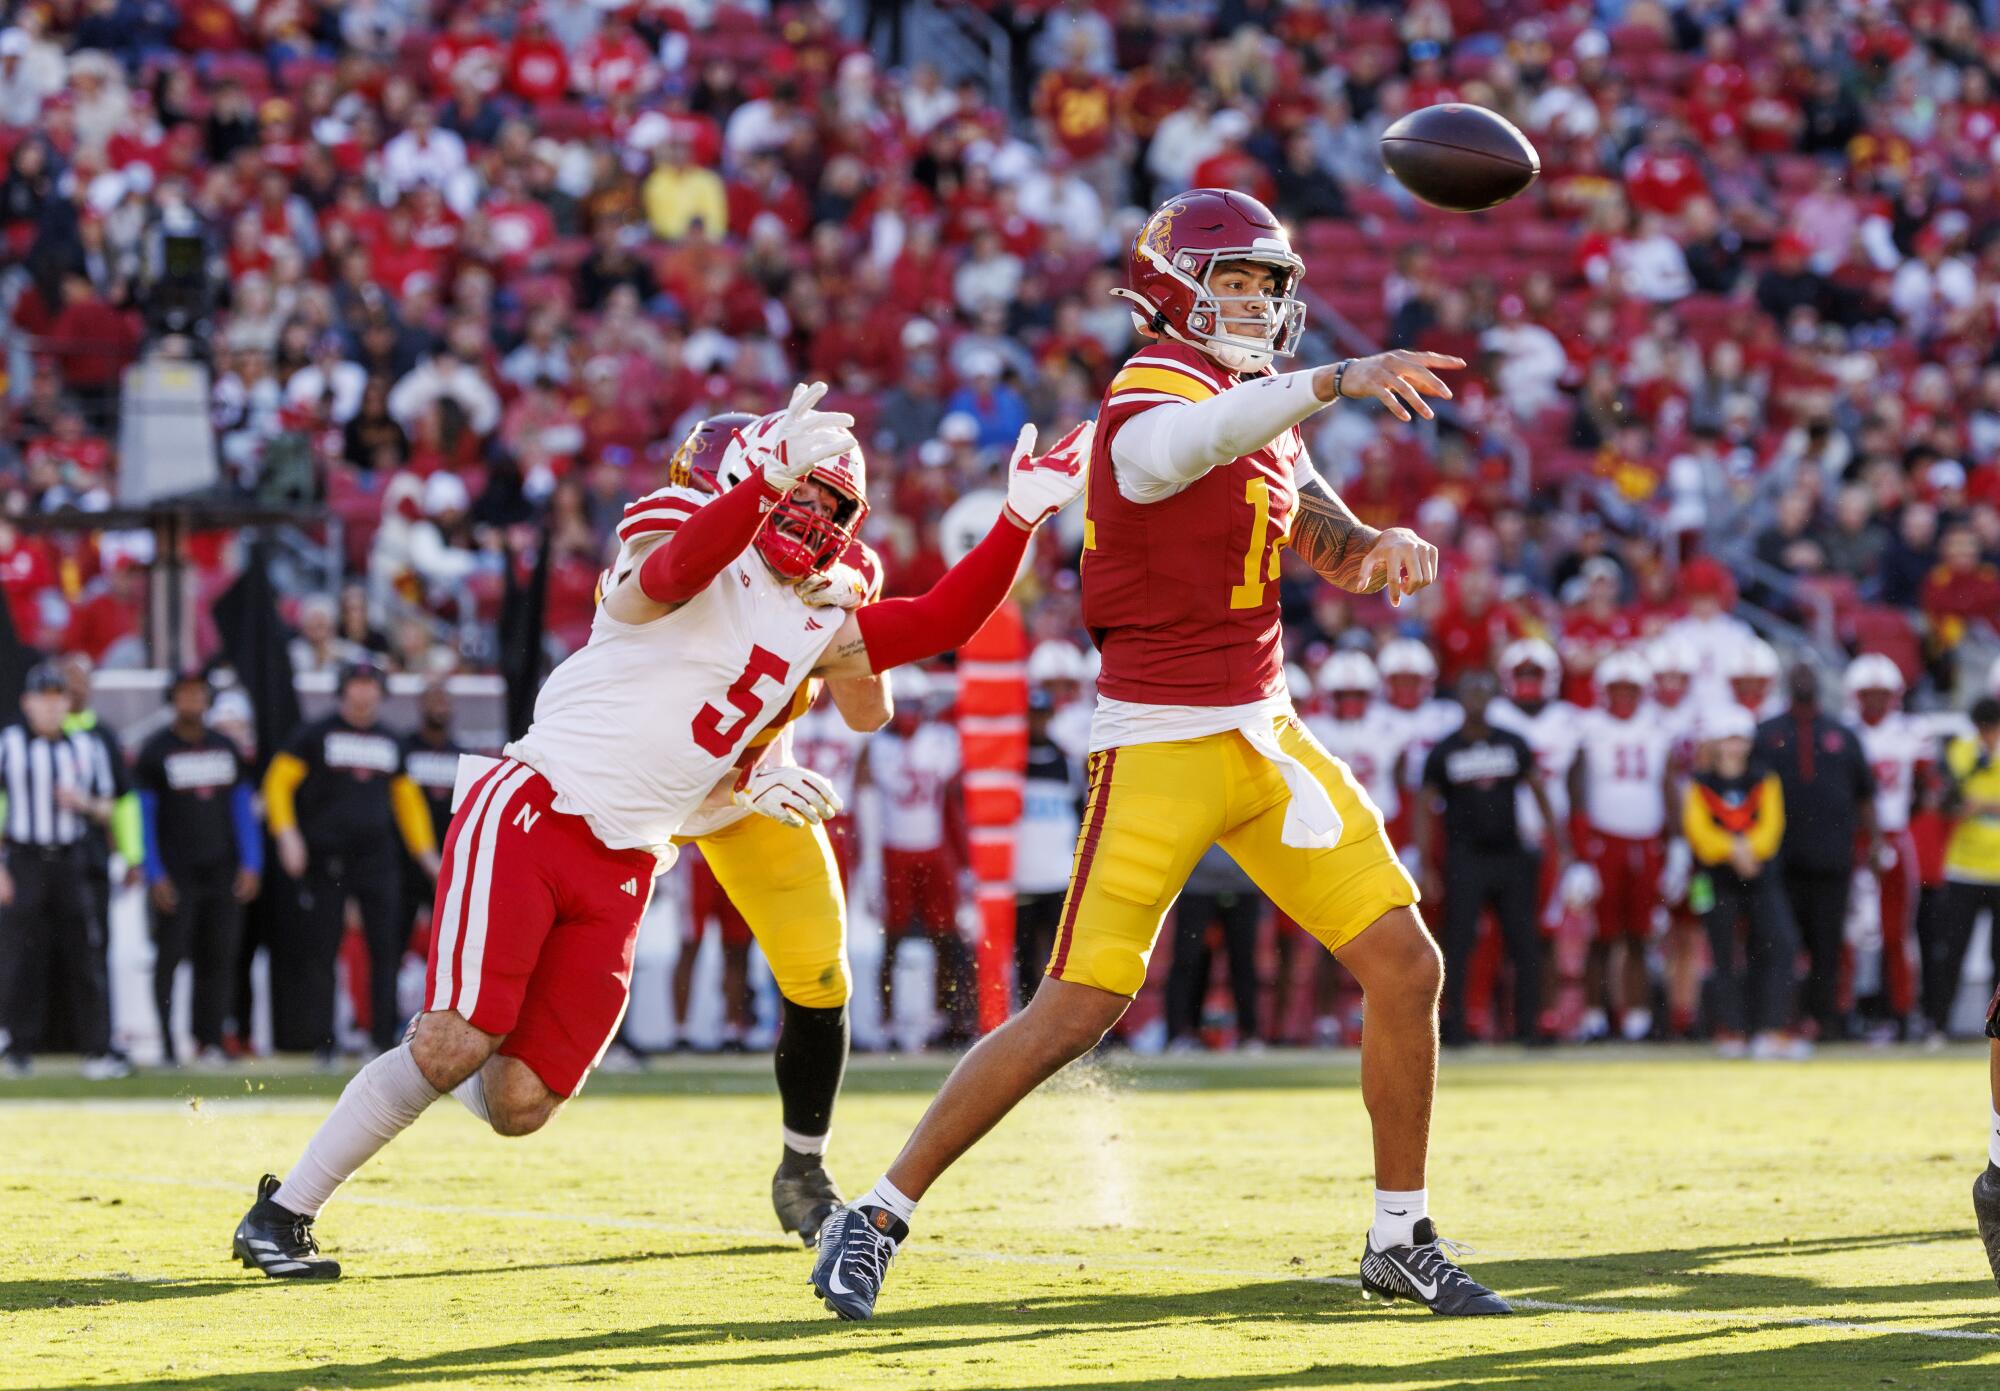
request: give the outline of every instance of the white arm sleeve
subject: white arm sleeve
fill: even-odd
[[[1120,493],[1131,502],[1158,502],[1179,493],[1213,469],[1266,446],[1284,432],[1326,406],[1312,391],[1312,370],[1244,381],[1200,403],[1166,401],[1136,414],[1119,427],[1112,440],[1111,456]]]

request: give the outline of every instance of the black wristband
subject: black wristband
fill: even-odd
[[[1354,360],[1350,358],[1341,361],[1335,364],[1333,383],[1336,400],[1344,398],[1343,383],[1345,373]]]

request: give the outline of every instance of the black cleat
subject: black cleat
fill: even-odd
[[[265,1174],[258,1184],[258,1200],[240,1222],[233,1237],[233,1252],[242,1265],[278,1279],[333,1280],[340,1276],[339,1262],[319,1255],[312,1229],[314,1219],[280,1206],[274,1197],[282,1182],[274,1175]]]
[[[1997,1284],[2000,1284],[2000,1167],[1990,1163],[1973,1185],[1973,1203],[1978,1232]]]
[[[814,1293],[823,1299],[825,1307],[843,1320],[857,1321],[871,1318],[889,1264],[909,1230],[906,1224],[886,1210],[872,1207],[839,1207],[825,1221],[820,1232],[818,1254],[810,1279]]]
[[[1363,1299],[1380,1298],[1385,1304],[1399,1298],[1425,1304],[1433,1314],[1449,1316],[1476,1316],[1512,1314],[1512,1307],[1504,1300],[1472,1279],[1452,1259],[1467,1249],[1439,1238],[1429,1217],[1416,1222],[1412,1244],[1379,1249],[1373,1245],[1372,1231],[1365,1244],[1360,1270]]]
[[[832,1213],[844,1205],[844,1200],[826,1169],[821,1156],[800,1154],[788,1148],[772,1182],[772,1201],[782,1229],[798,1236],[807,1248],[815,1248],[823,1224]]]

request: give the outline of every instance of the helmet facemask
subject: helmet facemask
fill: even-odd
[[[809,475],[807,482],[818,486],[837,501],[830,515],[801,503],[795,491],[773,505],[752,542],[769,568],[782,579],[794,582],[825,571],[840,559],[866,511],[860,500],[848,495],[821,475]]]
[[[1275,359],[1295,353],[1303,331],[1306,306],[1294,293],[1304,273],[1303,263],[1291,250],[1272,244],[1205,251],[1181,249],[1170,263],[1159,251],[1143,245],[1139,250],[1158,270],[1183,284],[1192,295],[1185,337],[1227,369],[1240,373],[1262,371]],[[1270,269],[1277,280],[1268,294],[1223,295],[1211,284],[1218,270],[1230,264],[1245,262]],[[1181,337],[1157,312],[1151,319],[1136,314],[1134,319],[1150,331]],[[1267,326],[1261,334],[1244,333],[1228,326],[1259,319]],[[1128,291],[1123,293],[1150,309],[1145,299]]]

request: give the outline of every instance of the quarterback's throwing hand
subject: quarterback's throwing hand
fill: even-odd
[[[1033,453],[1038,431],[1032,424],[1022,427],[1008,469],[1006,511],[1023,529],[1032,530],[1071,502],[1085,487],[1096,421],[1091,420],[1072,428],[1040,457]]]
[[[1362,594],[1385,588],[1392,606],[1400,605],[1402,599],[1435,582],[1438,571],[1437,548],[1406,528],[1384,529],[1362,560],[1360,576]]]
[[[791,827],[804,827],[822,822],[840,813],[844,806],[835,788],[826,778],[808,769],[794,765],[753,768],[733,796],[737,804]]]
[[[1427,420],[1435,417],[1424,397],[1452,398],[1452,390],[1431,369],[1459,369],[1467,366],[1463,359],[1440,353],[1398,350],[1352,360],[1339,380],[1339,393],[1346,398],[1379,400],[1400,420],[1410,422],[1413,413]]]
[[[751,460],[771,486],[780,491],[789,491],[819,464],[858,446],[851,430],[855,419],[846,413],[817,411],[815,407],[829,390],[824,381],[796,386],[786,410],[766,415],[743,430],[743,447],[751,452]]]

